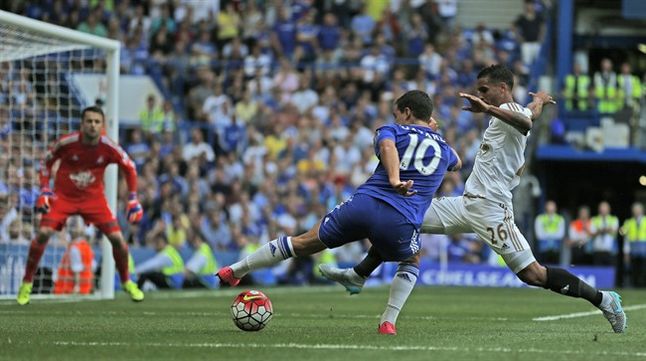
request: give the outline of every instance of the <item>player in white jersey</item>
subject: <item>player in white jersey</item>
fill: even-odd
[[[511,190],[518,185],[525,163],[524,152],[533,120],[539,116],[544,104],[555,103],[546,92],[532,93],[533,101],[525,108],[512,99],[513,73],[503,65],[492,65],[479,72],[476,88],[478,96],[460,93],[461,97],[469,101],[470,106],[463,109],[477,113],[485,113],[491,116],[471,173],[466,182],[463,196],[437,198],[425,214],[422,233],[451,234],[474,232],[502,257],[508,266],[521,280],[530,285],[542,287],[567,296],[584,298],[602,310],[615,332],[625,332],[626,318],[621,305],[621,299],[617,293],[597,290],[564,269],[543,266],[536,261],[528,243],[514,222]],[[382,261],[372,248],[362,262],[352,269],[340,269],[323,265],[320,270],[326,277],[342,284],[352,293],[358,293],[367,277]],[[378,331],[383,334],[396,334],[395,323],[400,310],[411,292],[416,280],[404,280],[396,274],[392,284],[388,306],[382,317]]]

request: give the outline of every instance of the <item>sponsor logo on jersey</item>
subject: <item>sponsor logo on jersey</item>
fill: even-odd
[[[79,172],[70,174],[69,179],[74,183],[76,187],[80,189],[84,189],[94,182],[96,179],[92,173],[91,171],[81,171]]]
[[[270,249],[272,256],[275,256],[275,253],[277,248],[273,243],[269,243],[270,247]]]
[[[75,153],[73,156],[72,154],[71,160],[74,161],[78,161],[79,159],[79,158]]]
[[[104,162],[104,158],[105,157],[101,156],[97,159],[97,162],[95,163],[100,164]]]

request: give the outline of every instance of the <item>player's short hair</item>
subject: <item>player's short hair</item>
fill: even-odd
[[[83,109],[81,115],[81,119],[83,119],[86,113],[89,112],[93,112],[101,114],[102,117],[105,122],[105,116],[103,111],[100,106],[92,105],[94,106],[89,106]]]
[[[407,106],[415,118],[426,121],[430,120],[430,118],[434,109],[433,101],[427,93],[419,90],[412,90],[407,92],[398,98],[395,103],[399,112],[403,111]]]
[[[482,69],[479,73],[477,77],[478,79],[488,77],[490,81],[495,82],[502,82],[508,85],[509,89],[512,89],[514,85],[514,75],[510,69],[503,65],[499,64],[495,64],[488,67]]]

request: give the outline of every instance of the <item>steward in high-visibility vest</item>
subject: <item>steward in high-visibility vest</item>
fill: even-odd
[[[183,284],[184,280],[184,263],[182,257],[174,246],[168,245],[161,251],[171,260],[172,263],[162,268],[162,272],[167,279],[168,283],[171,288],[181,288]]]
[[[565,235],[565,221],[563,217],[556,212],[557,208],[554,201],[547,201],[545,207],[545,213],[538,215],[535,220],[535,230],[537,242],[538,253],[542,262],[549,263],[558,263],[562,245]]]
[[[579,110],[583,111],[588,110],[589,104],[591,81],[589,76],[585,74],[581,74],[580,66],[577,63],[574,68],[574,73],[566,76],[563,93],[565,100],[565,106],[568,111],[575,110]]]
[[[67,248],[61,260],[57,273],[57,279],[54,285],[54,294],[66,294],[77,293],[86,295],[92,293],[94,281],[93,263],[94,261],[94,253],[89,243],[83,238],[75,238]]]
[[[218,267],[212,250],[208,243],[204,242],[197,234],[192,241],[191,239],[191,244],[195,250],[192,256],[186,263],[186,269],[188,276],[184,283],[184,288],[199,287],[216,288],[220,285],[215,274]]]
[[[610,214],[610,205],[605,201],[600,203],[599,208],[599,214],[591,219],[591,232],[593,236],[592,242],[593,260],[594,265],[613,265],[613,255],[616,254],[617,248],[617,242],[616,237],[619,226],[619,222],[617,217]]]
[[[595,73],[594,78],[595,95],[598,101],[597,108],[600,113],[614,113],[618,110],[617,103],[617,78],[616,74],[612,69],[612,64],[609,59],[603,59],[600,72]]]
[[[620,232],[624,237],[624,255],[629,256],[630,262],[631,277],[632,285],[636,287],[641,287],[646,286],[646,218],[643,214],[643,206],[639,203],[635,203],[632,208],[633,218],[626,220],[620,230]]]
[[[168,244],[164,234],[160,232],[152,236],[158,252],[156,255],[136,267],[135,272],[138,276],[137,284],[141,288],[146,281],[153,283],[158,288],[181,288],[184,281],[184,263],[182,257],[174,246]]]
[[[643,94],[642,84],[639,77],[632,75],[631,72],[630,64],[624,63],[622,66],[622,73],[617,77],[618,89],[618,110],[627,107],[633,108],[638,105]]]

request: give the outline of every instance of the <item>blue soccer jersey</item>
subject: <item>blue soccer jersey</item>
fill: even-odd
[[[386,139],[390,139],[396,144],[400,161],[400,181],[414,180],[413,188],[417,193],[408,197],[398,194],[390,185],[387,172],[380,161],[373,175],[362,185],[358,189],[356,193],[366,194],[383,201],[389,204],[402,214],[417,227],[421,226],[424,214],[431,204],[433,196],[440,185],[447,170],[455,166],[458,160],[451,148],[441,136],[427,127],[414,125],[401,125],[396,123],[383,126],[378,129],[374,141],[375,153],[379,159],[379,143]]]

